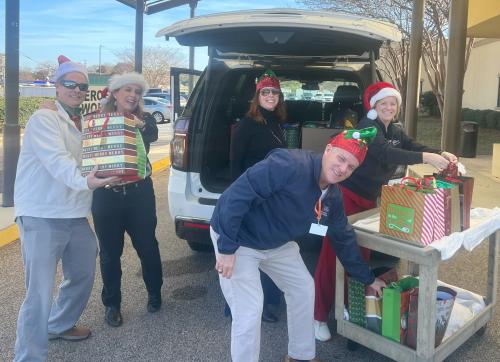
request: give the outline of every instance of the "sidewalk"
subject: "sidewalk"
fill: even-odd
[[[172,134],[172,129],[171,124],[163,124],[159,126],[159,140],[151,145],[150,152],[148,156],[153,168],[153,174],[169,167],[170,163],[170,159],[169,155],[170,151],[169,144]],[[17,226],[14,222],[14,207],[0,207],[0,248],[18,239],[19,237]],[[0,199],[3,199],[3,194],[0,192]],[[0,148],[2,145],[0,141]]]

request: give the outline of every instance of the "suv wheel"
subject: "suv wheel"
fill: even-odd
[[[154,113],[152,114],[155,119],[157,124],[163,123],[164,121],[164,117],[162,113],[157,111],[156,112],[152,112]]]
[[[202,252],[214,252],[212,244],[196,242],[197,241],[189,240],[190,239],[186,240],[188,245],[193,251]]]

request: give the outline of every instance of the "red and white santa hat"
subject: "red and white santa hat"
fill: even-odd
[[[68,73],[74,72],[78,72],[84,75],[88,83],[88,76],[86,68],[83,64],[71,61],[70,59],[63,55],[58,56],[58,63],[59,65],[52,79],[53,82],[56,82]]]
[[[385,82],[378,82],[373,84],[372,84],[365,89],[363,100],[364,106],[367,112],[367,117],[373,120],[378,117],[377,113],[374,108],[377,101],[381,100],[387,97],[392,96],[396,98],[399,108],[402,102],[402,98],[400,93],[392,84]]]

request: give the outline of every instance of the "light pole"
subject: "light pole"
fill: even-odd
[[[102,45],[99,45],[99,66],[98,73],[100,77],[101,75],[101,57]]]

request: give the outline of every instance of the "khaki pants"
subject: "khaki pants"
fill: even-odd
[[[289,242],[278,248],[267,250],[258,250],[245,247],[239,247],[235,254],[235,264],[231,278],[220,277],[220,284],[224,295],[231,309],[232,315],[231,344],[231,354],[233,362],[255,362],[259,361],[260,343],[261,317],[263,306],[263,295],[259,272],[259,268],[268,275],[284,293],[287,306],[288,333],[289,337],[288,350],[289,356],[295,359],[309,360],[315,357],[315,342],[313,324],[314,298],[314,285],[313,280],[300,255],[298,245],[294,242]],[[211,237],[217,257],[217,240],[219,236],[215,231],[211,229]]]

